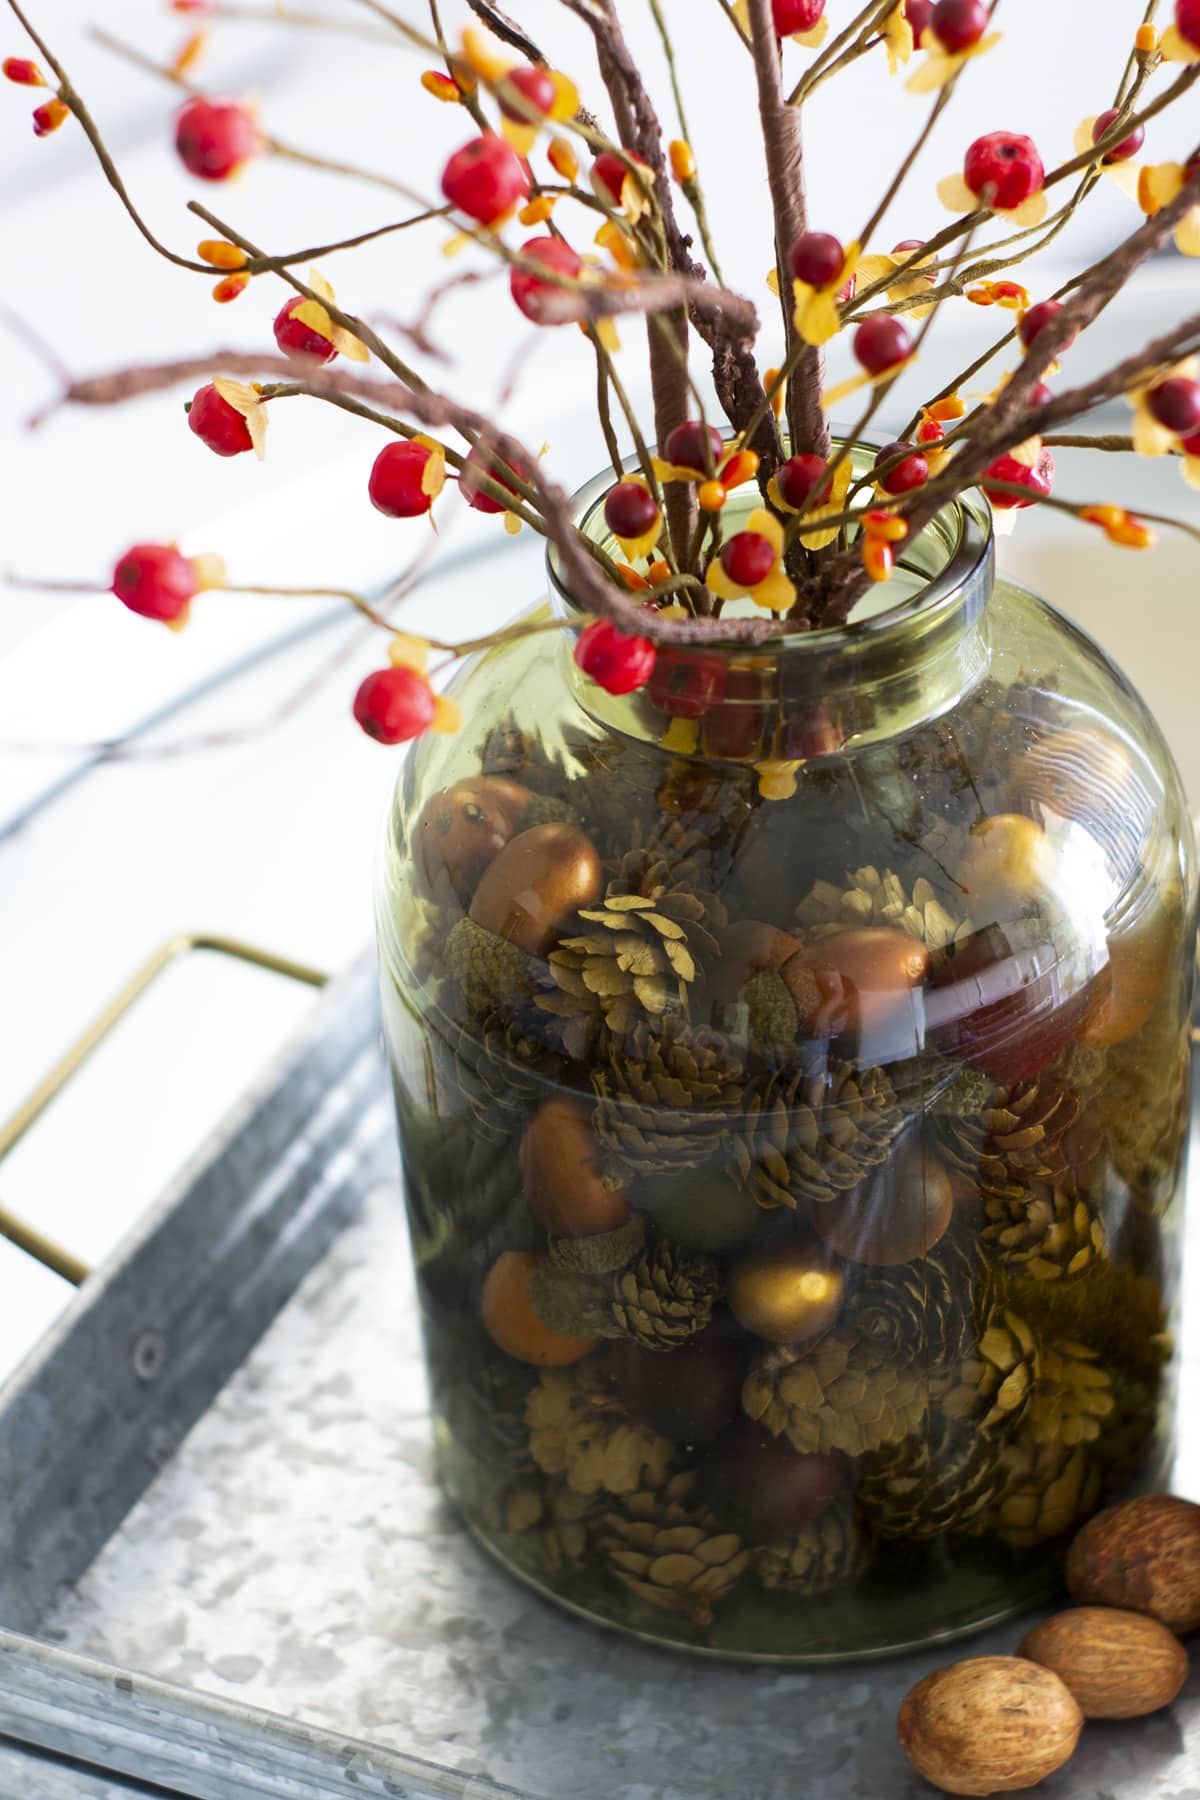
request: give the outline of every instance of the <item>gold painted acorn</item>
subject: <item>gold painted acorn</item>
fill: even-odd
[[[593,904],[601,891],[602,876],[600,860],[590,839],[580,829],[565,823],[548,823],[525,831],[510,840],[486,869],[471,903],[470,916],[473,922],[533,956],[544,957],[566,922],[577,909]]]
[[[447,883],[460,903],[467,906],[483,873],[515,833],[518,822],[534,796],[521,783],[498,776],[481,776],[460,782],[433,795],[424,808],[413,834],[413,853],[424,890],[436,896]]]
[[[778,1343],[796,1343],[816,1338],[837,1321],[843,1303],[844,1283],[840,1269],[824,1250],[811,1244],[794,1243],[745,1251],[734,1264],[728,1277],[726,1299],[739,1323],[759,1337]]]
[[[616,1182],[605,1182],[599,1164],[596,1139],[591,1127],[589,1109],[564,1095],[544,1102],[527,1126],[520,1146],[520,1161],[529,1207],[539,1222],[554,1236],[583,1237],[617,1230],[630,1215],[625,1189]]]

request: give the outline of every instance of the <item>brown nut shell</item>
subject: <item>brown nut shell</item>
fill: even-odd
[[[846,1194],[812,1207],[812,1224],[823,1240],[839,1257],[876,1267],[900,1266],[925,1255],[946,1233],[955,1212],[955,1192],[946,1169],[933,1155],[915,1146],[899,1153],[890,1165]]]
[[[540,1367],[565,1366],[579,1361],[596,1347],[597,1340],[563,1336],[551,1330],[535,1312],[528,1295],[530,1277],[543,1259],[545,1252],[503,1252],[489,1271],[483,1285],[481,1301],[482,1324],[499,1348],[517,1360]]]
[[[514,836],[485,870],[470,906],[472,921],[534,956],[544,956],[555,941],[563,924],[578,908],[590,905],[600,895],[602,876],[600,860],[590,839],[579,829],[566,823],[547,823]]]
[[[904,1698],[896,1725],[901,1745],[918,1773],[944,1793],[980,1797],[1034,1786],[1066,1763],[1074,1751],[1083,1725],[1083,1714],[1065,1683],[1050,1670],[1018,1657],[986,1656],[950,1664],[926,1676]]]
[[[596,1139],[590,1123],[590,1109],[574,1099],[559,1096],[543,1103],[530,1121],[523,1135],[519,1155],[527,1202],[536,1219],[554,1236],[589,1236],[618,1229],[630,1215],[625,1188],[604,1182],[598,1160]]]
[[[844,1279],[839,1266],[818,1246],[795,1243],[747,1250],[736,1259],[728,1276],[726,1300],[741,1326],[762,1338],[775,1343],[794,1343],[812,1340],[833,1325],[841,1311],[844,1295]]]
[[[413,835],[413,855],[425,891],[435,895],[446,881],[462,905],[467,905],[485,869],[508,843],[532,797],[524,785],[500,776],[481,776],[460,782],[433,795],[424,807]]]
[[[1054,1671],[1072,1692],[1085,1718],[1125,1719],[1143,1716],[1172,1704],[1189,1675],[1189,1659],[1182,1645],[1166,1627],[1147,1615],[1108,1607],[1082,1606],[1065,1611],[1043,1622],[1025,1635],[1019,1647],[1020,1655]]]
[[[1183,1634],[1200,1628],[1200,1505],[1169,1494],[1144,1495],[1100,1512],[1081,1529],[1070,1546],[1066,1564],[1067,1588],[1074,1601],[1122,1608],[1150,1615],[1175,1633]]]

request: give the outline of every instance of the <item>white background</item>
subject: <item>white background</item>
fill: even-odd
[[[119,732],[281,634],[327,617],[329,603],[208,598],[178,637],[124,614],[111,598],[54,598],[17,587],[0,590],[0,1111],[2,1118],[154,945],[183,927],[227,932],[333,970],[369,940],[371,859],[396,757],[363,740],[348,719],[349,696],[373,656],[340,625],[326,628],[164,725],[156,752],[109,766],[37,808],[81,763],[78,745]],[[32,435],[23,421],[55,393],[54,376],[0,323],[0,566],[32,576],[105,580],[128,542],[170,538],[224,554],[234,580],[368,586],[430,548],[427,527],[384,521],[366,504],[365,479],[381,441],[375,429],[303,400],[276,408],[265,465],[213,458],[186,429],[180,392],[115,411],[63,414]],[[174,973],[92,1070],[0,1168],[0,1200],[90,1260],[100,1257],[284,1038],[309,1001],[305,991],[203,958]],[[230,308],[214,308],[204,279],[173,270],[136,238],[73,124],[41,144],[29,134],[30,94],[7,86],[0,96],[0,297],[79,374],[221,346],[263,345],[285,290],[264,280]],[[97,116],[138,203],[167,242],[189,254],[205,230],[183,210],[194,193],[276,252],[402,217],[404,205],[386,192],[264,161],[233,186],[205,187],[187,178],[168,148],[176,97],[88,39],[94,17],[160,59],[180,45],[188,23],[147,1],[26,0]],[[210,92],[259,95],[267,128],[279,138],[387,172],[433,196],[444,155],[471,134],[464,116],[425,97],[416,81],[425,64],[350,0],[323,0],[322,9],[373,32],[359,39],[280,25],[221,24],[201,73]],[[1029,130],[1050,164],[1069,155],[1076,121],[1108,105],[1142,6],[1129,0],[1096,0],[1085,10],[1056,0],[1005,0],[1005,44],[972,72],[872,248],[934,229],[943,219],[932,190],[980,130]],[[1148,559],[1104,548],[1095,535],[1046,516],[1023,520],[1006,561],[1105,641],[1160,713],[1194,794],[1200,793],[1200,737],[1194,723],[1195,542],[1176,538]],[[726,276],[764,308],[764,361],[775,360],[779,334],[763,284],[771,236],[745,60],[714,2],[663,0],[680,49],[694,136]],[[807,133],[812,223],[850,238],[918,127],[924,105],[888,81],[881,62],[815,98]],[[538,594],[539,552],[450,503],[442,507],[441,560],[500,545],[504,558],[450,569],[411,601],[411,624],[463,636]],[[587,346],[569,330],[541,334],[504,416],[570,485],[600,465]],[[495,280],[450,298],[433,327],[449,358],[434,378],[474,404],[491,406],[531,335]],[[469,264],[446,264],[437,224],[322,264],[353,311],[411,322],[427,289]],[[1070,357],[1074,379],[1195,307],[1200,264],[1161,257]],[[0,1243],[0,1374],[63,1305],[67,1287]],[[1175,468],[1081,463],[1061,474],[1061,491],[1198,514]],[[1094,205],[1027,277],[1036,293],[1053,290],[1072,262],[1094,260],[1137,215],[1108,182]],[[940,321],[922,372],[909,378],[891,423],[996,334],[996,316],[964,305]],[[550,56],[594,90],[582,29],[552,0],[514,6]],[[623,0],[631,41],[670,118],[661,61],[643,0]],[[1190,152],[1196,109],[1152,128],[1152,159]],[[233,734],[224,747],[164,755],[161,747],[209,733]],[[635,327],[625,326],[627,382],[644,388]],[[303,707],[295,693],[341,655]],[[404,17],[425,21],[419,0],[393,0]],[[14,23],[0,51],[26,50]],[[850,0],[828,0],[835,27]]]

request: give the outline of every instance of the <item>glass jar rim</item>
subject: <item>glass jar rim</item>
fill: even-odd
[[[840,654],[889,653],[916,628],[935,629],[961,608],[963,628],[978,618],[991,590],[994,574],[995,548],[991,509],[982,491],[975,487],[947,502],[913,541],[909,550],[932,543],[940,530],[946,552],[945,562],[917,591],[864,618],[802,632],[781,633],[756,647],[763,653],[791,655],[797,651],[827,659]],[[578,528],[596,542],[616,541],[603,519],[603,501],[615,482],[611,467],[598,473],[575,492],[570,501]],[[546,565],[551,597],[583,625],[590,615],[573,597],[562,571],[560,554],[554,544],[547,544]],[[851,456],[874,459],[886,440],[865,437],[853,441],[834,439],[836,448],[849,447]],[[747,645],[715,636],[702,649],[746,655]],[[622,475],[641,473],[641,459],[635,454],[623,459]],[[724,443],[735,441],[733,434],[725,435]],[[604,532],[593,529],[599,519]]]

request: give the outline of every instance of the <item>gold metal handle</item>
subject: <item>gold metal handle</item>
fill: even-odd
[[[318,988],[324,986],[330,977],[324,972],[226,936],[206,933],[176,934],[154,952],[89,1025],[9,1119],[0,1126],[0,1163],[12,1150],[157,978],[180,958],[195,951],[213,952]],[[0,1236],[74,1285],[80,1285],[90,1272],[88,1267],[67,1250],[0,1206]]]

